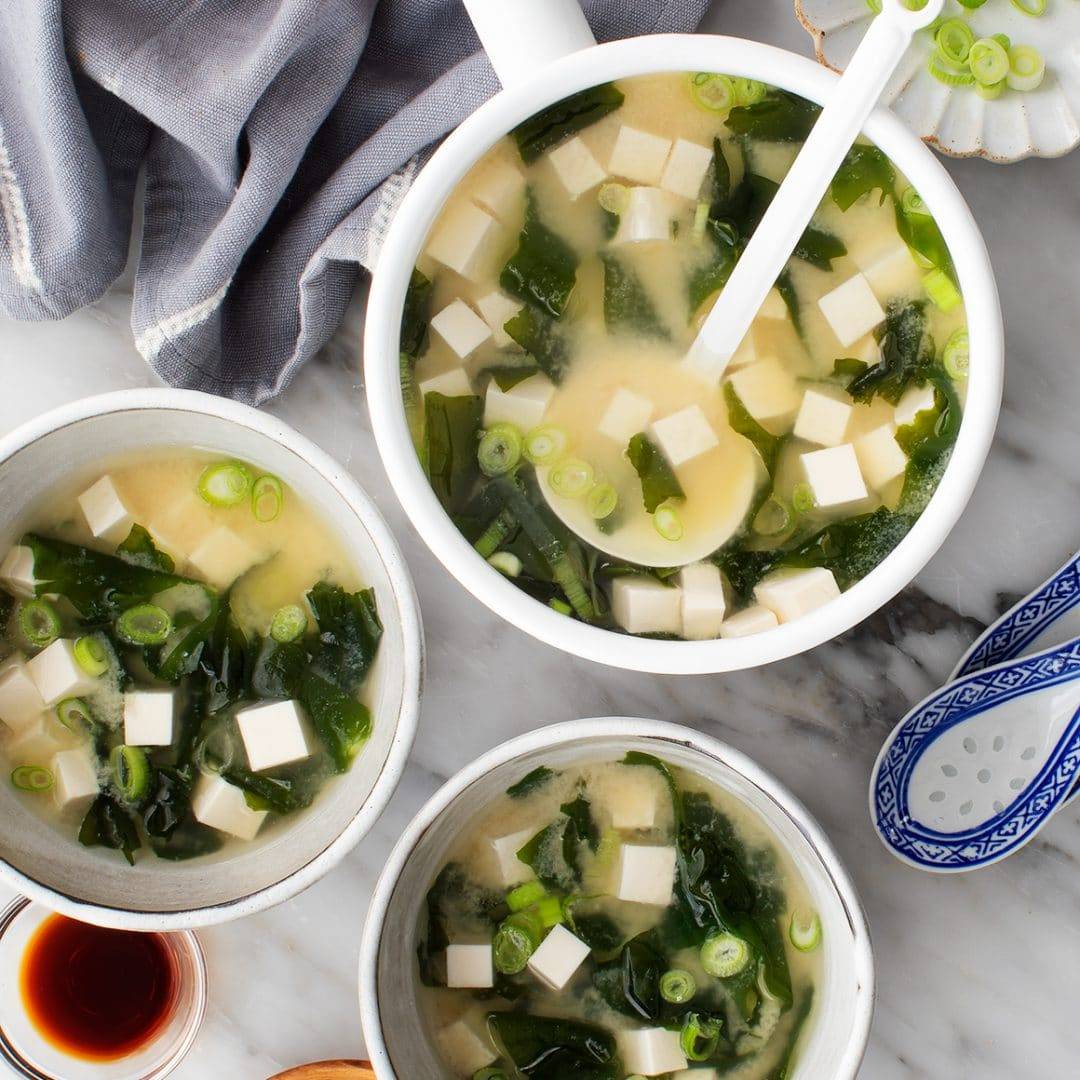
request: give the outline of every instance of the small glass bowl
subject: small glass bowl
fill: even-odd
[[[203,951],[195,934],[189,931],[165,933],[160,936],[172,958],[176,973],[176,994],[170,1018],[152,1040],[132,1054],[110,1061],[93,1061],[66,1054],[43,1037],[28,1017],[20,989],[20,972],[24,951],[37,928],[54,913],[44,906],[19,897],[0,912],[0,1057],[17,1075],[35,1080],[159,1080],[173,1071],[192,1046],[203,1019],[207,1000],[207,973]]]

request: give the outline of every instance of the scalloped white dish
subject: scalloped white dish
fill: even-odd
[[[967,11],[955,0],[947,0],[945,15],[965,14],[977,37],[1004,31],[1015,43],[1035,46],[1046,59],[1046,76],[1040,89],[1026,94],[1007,90],[998,100],[986,101],[970,88],[950,88],[937,81],[926,68],[933,46],[929,33],[919,33],[916,42],[881,97],[916,134],[946,154],[959,157],[979,156],[1003,165],[1034,156],[1051,158],[1063,155],[1080,146],[1080,4],[1075,0],[1052,0],[1044,17],[1025,16],[1006,0],[991,0],[975,11]],[[814,41],[818,61],[836,71],[843,71],[873,16],[864,0],[795,0],[795,13]]]

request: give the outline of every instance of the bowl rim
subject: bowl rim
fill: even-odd
[[[279,418],[234,401],[198,391],[164,388],[140,388],[116,391],[77,400],[34,417],[0,439],[0,469],[17,452],[53,432],[86,420],[115,413],[155,410],[189,412],[211,416],[251,430],[283,446],[316,471],[334,490],[367,529],[390,584],[390,592],[401,623],[403,683],[401,705],[387,755],[365,802],[337,836],[303,865],[271,885],[221,903],[167,911],[139,911],[87,901],[45,885],[0,857],[0,876],[11,888],[61,914],[87,922],[120,929],[172,932],[218,924],[261,911],[297,895],[337,865],[374,825],[400,783],[415,738],[423,686],[425,655],[420,608],[412,580],[399,546],[374,502],[340,463]]]
[[[825,99],[839,77],[809,59],[774,47],[731,37],[673,34],[624,39],[562,57],[525,83],[503,91],[465,120],[434,154],[402,200],[381,249],[370,291],[363,351],[369,413],[379,453],[402,507],[431,551],[471,594],[518,629],[574,655],[621,668],[668,674],[714,673],[756,666],[801,653],[838,635],[872,614],[911,581],[943,543],[968,502],[991,445],[1002,397],[1004,338],[1001,308],[986,246],[968,206],[942,164],[888,109],[877,108],[864,130],[919,190],[937,219],[955,262],[966,305],[972,353],[979,358],[969,377],[964,419],[952,457],[928,507],[904,539],[871,573],[828,604],[798,620],[751,637],[705,641],[662,641],[601,629],[560,615],[519,589],[478,556],[445,514],[420,466],[411,441],[400,394],[398,336],[405,289],[423,240],[447,195],[477,158],[505,132],[542,106],[585,87],[616,78],[666,71],[722,70],[733,75],[759,79],[819,102]]]
[[[876,997],[875,967],[868,920],[852,879],[826,833],[804,804],[775,776],[743,752],[704,732],[676,723],[640,717],[606,716],[577,719],[537,728],[499,744],[452,775],[414,815],[387,858],[371,896],[362,935],[358,968],[358,997],[366,1051],[379,1080],[392,1080],[395,1076],[382,1031],[378,989],[378,958],[385,922],[399,878],[422,837],[465,790],[495,768],[537,750],[552,749],[567,743],[616,738],[647,738],[662,743],[676,743],[702,756],[704,763],[715,762],[737,771],[785,814],[818,856],[849,922],[853,936],[854,972],[857,982],[854,1019],[841,1070],[834,1080],[853,1080],[867,1051]]]

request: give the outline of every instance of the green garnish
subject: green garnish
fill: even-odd
[[[167,611],[158,605],[148,603],[138,605],[123,612],[116,621],[115,628],[120,639],[129,644],[143,646],[152,646],[164,644],[172,633],[173,625],[172,619]]]
[[[50,790],[54,783],[53,774],[46,768],[34,765],[22,765],[17,767],[12,771],[10,779],[14,787],[25,792],[40,793]]]
[[[273,521],[280,515],[284,502],[284,489],[282,483],[277,477],[267,474],[258,477],[253,483],[251,493],[251,504],[253,516],[261,523],[267,523]]]
[[[200,496],[209,504],[216,507],[228,507],[236,505],[247,499],[252,487],[252,477],[248,468],[242,463],[235,461],[228,461],[213,464],[207,467],[200,476],[197,487]]]
[[[280,643],[286,643],[298,640],[303,637],[307,630],[308,624],[308,617],[302,606],[293,604],[281,607],[274,614],[271,621],[269,632],[272,639]]]
[[[42,599],[32,599],[19,604],[18,619],[20,633],[31,646],[42,649],[57,640],[61,631],[61,621],[54,607],[49,601]]]
[[[109,758],[113,784],[118,794],[128,803],[134,803],[142,799],[147,793],[150,782],[150,764],[145,750],[138,746],[124,745],[116,745],[111,752]]]

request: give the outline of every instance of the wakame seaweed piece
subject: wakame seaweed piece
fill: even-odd
[[[592,984],[608,1006],[616,1011],[641,1020],[654,1021],[660,1017],[663,1006],[659,988],[660,978],[668,966],[662,954],[654,946],[650,930],[627,942],[616,959],[598,965],[592,975]]]
[[[416,379],[414,360],[404,353],[399,353],[399,380],[404,411],[414,449],[423,469],[427,474],[427,448],[425,440],[425,415],[423,398]]]
[[[923,512],[937,489],[951,456],[951,451],[946,451],[937,457],[926,461],[910,461],[905,472],[905,477],[899,502],[896,509],[896,513],[913,521]]]
[[[191,770],[163,766],[154,769],[151,779],[149,796],[142,809],[142,819],[144,827],[149,837],[168,840],[190,813],[190,800],[193,782]]]
[[[924,379],[933,385],[935,393],[935,408],[919,412],[911,424],[899,427],[895,433],[896,440],[912,462],[927,462],[938,458],[953,446],[959,433],[962,416],[961,404],[953,383],[945,371],[937,366],[925,370]]]
[[[149,841],[151,849],[158,858],[176,862],[183,861],[214,853],[224,845],[224,839],[218,831],[201,823],[189,816],[169,837],[150,836]]]
[[[429,480],[443,507],[451,514],[458,512],[466,503],[480,477],[477,453],[483,414],[483,399],[474,395],[451,397],[432,392],[424,395],[426,464]]]
[[[722,289],[730,276],[736,262],[739,249],[738,236],[733,225],[729,222],[710,218],[706,224],[704,238],[708,247],[707,258],[692,269],[687,283],[690,319],[695,316],[707,300]]]
[[[538,373],[541,369],[535,356],[530,354],[523,354],[520,363],[504,363],[485,367],[478,373],[482,375],[487,374],[494,380],[499,389],[505,393],[521,382]]]
[[[895,217],[897,230],[901,238],[923,261],[947,274],[954,284],[958,284],[954,265],[948,248],[936,222],[929,213],[918,210],[905,209],[899,198],[895,202]]]
[[[505,292],[545,312],[553,319],[561,318],[576,283],[576,275],[579,259],[572,247],[556,233],[540,221],[535,193],[529,188],[526,197],[526,211],[517,249],[504,266],[500,275],[500,284]]]
[[[157,548],[149,531],[135,523],[125,539],[116,549],[116,556],[133,565],[168,574],[172,574],[175,568],[174,560],[168,555]]]
[[[580,794],[574,799],[561,805],[560,809],[572,822],[575,828],[578,839],[586,844],[594,852],[598,849],[600,838],[600,832],[593,818],[590,801]]]
[[[57,592],[69,600],[83,618],[93,622],[110,621],[124,610],[178,584],[189,584],[203,587],[199,582],[160,570],[134,565],[121,558],[30,532],[20,542],[30,549],[34,557],[35,592],[39,596]]]
[[[516,853],[519,860],[531,868],[541,882],[551,888],[565,892],[573,889],[580,881],[580,871],[578,865],[578,845],[580,841],[573,819],[563,816],[540,830]]]
[[[220,599],[214,624],[199,657],[199,666],[206,681],[205,711],[212,713],[218,712],[238,702],[246,693],[251,681],[250,667],[252,658],[248,640],[232,615],[230,598],[227,594]]]
[[[760,101],[732,108],[727,117],[727,126],[734,134],[766,142],[804,142],[821,112],[820,106],[783,90],[772,90]]]
[[[627,449],[627,457],[637,473],[641,483],[643,503],[647,512],[651,514],[668,499],[684,499],[685,493],[665,457],[656,445],[643,432],[632,436]]]
[[[804,338],[804,329],[799,296],[790,269],[786,268],[777,278],[775,286],[785,304],[794,327],[800,338]]]
[[[542,788],[559,774],[545,766],[540,766],[527,774],[520,780],[506,789],[506,795],[515,799],[523,798]]]
[[[638,274],[624,260],[606,253],[601,255],[604,272],[604,318],[608,334],[615,334],[624,330],[640,337],[669,340],[671,335],[664,325]]]
[[[312,800],[311,795],[293,780],[281,777],[273,777],[234,766],[222,770],[221,775],[223,779],[244,791],[247,805],[253,810],[271,810],[277,814],[286,815],[308,806]]]
[[[304,674],[298,697],[311,720],[319,739],[330,755],[336,771],[342,773],[347,771],[352,761],[371,733],[371,715],[367,707],[352,694],[345,692],[335,683],[311,669]]]
[[[782,564],[785,553],[782,549],[748,550],[736,544],[724,548],[712,556],[712,560],[720,569],[738,597],[745,601],[751,600],[755,585],[769,572]]]
[[[383,630],[378,614],[374,590],[370,588],[350,593],[340,586],[320,581],[306,595],[318,627],[317,645],[313,649],[317,666],[345,692],[354,692],[365,678],[376,656]]]
[[[838,237],[821,229],[811,226],[804,231],[794,251],[794,255],[818,269],[825,271],[832,271],[832,261],[847,254],[847,248]]]
[[[206,589],[210,602],[210,609],[203,619],[195,619],[185,622],[178,617],[174,622],[174,630],[165,644],[157,650],[144,650],[147,666],[157,678],[173,683],[178,683],[198,668],[205,648],[215,632],[221,607],[221,598]]]
[[[604,1028],[590,1023],[562,1018],[537,1016],[518,1012],[494,1012],[487,1015],[488,1029],[499,1049],[515,1066],[519,1074],[533,1080],[618,1080],[624,1074],[619,1065],[614,1035]]]
[[[613,952],[622,946],[624,939],[624,935],[616,922],[608,915],[602,912],[594,912],[578,915],[568,912],[568,921],[575,935],[585,943],[593,952],[601,955]]]
[[[770,476],[774,474],[780,454],[786,440],[784,436],[773,435],[754,419],[740,399],[731,381],[725,383],[723,391],[729,424],[736,433],[746,438],[753,444]]]
[[[526,304],[521,310],[505,323],[504,329],[508,336],[534,359],[538,367],[556,384],[561,382],[569,362],[570,352],[568,343],[557,323],[544,311]]]
[[[545,152],[616,110],[623,104],[624,96],[612,82],[583,90],[549,106],[520,124],[511,132],[523,161],[527,164],[534,162]]]
[[[269,637],[261,641],[251,670],[250,691],[256,697],[262,699],[285,699],[298,697],[302,689],[304,676],[308,668],[309,656],[305,645],[299,641],[280,643]]]
[[[413,361],[423,352],[427,341],[432,293],[432,282],[419,270],[414,267],[406,292],[401,323],[399,352]]]
[[[924,301],[893,301],[888,305],[885,322],[877,334],[883,359],[848,381],[847,392],[855,401],[865,405],[878,395],[894,405],[899,401],[905,391],[917,378],[924,377],[933,363],[933,341],[928,337]]]
[[[127,809],[109,793],[101,793],[95,799],[84,818],[78,834],[79,843],[85,846],[100,846],[121,851],[129,865],[135,865],[134,853],[142,846],[135,823]]]
[[[895,193],[895,170],[886,155],[875,146],[859,144],[852,147],[832,180],[830,189],[833,200],[840,210],[846,212],[858,199],[876,190],[880,192],[879,205],[883,204],[887,197]]]

